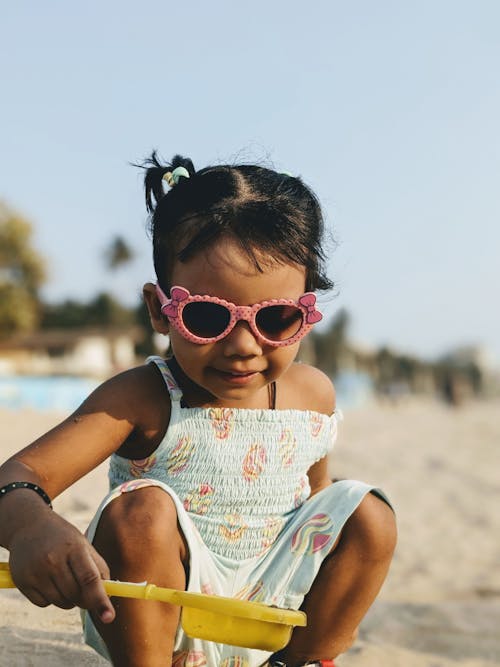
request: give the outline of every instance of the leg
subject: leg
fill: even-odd
[[[134,582],[147,581],[162,586],[184,589],[186,582],[186,571],[188,560],[188,550],[178,526],[176,508],[170,496],[160,488],[151,486],[122,494],[108,505],[103,512],[94,541],[94,546],[107,562],[110,568],[112,578]],[[107,626],[93,618],[94,623],[106,644],[114,665],[122,667],[149,667],[170,666],[174,640],[180,612],[180,607],[159,602],[114,598],[113,603],[116,610],[116,620]]]
[[[290,643],[275,657],[291,667],[299,666],[312,659],[332,659],[349,648],[357,635],[357,627],[377,595],[385,579],[396,543],[396,526],[393,512],[386,503],[370,493],[347,522],[337,543],[322,565],[314,583],[304,600],[302,608],[308,615],[308,624],[306,628],[295,628]]]

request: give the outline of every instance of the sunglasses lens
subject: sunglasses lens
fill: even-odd
[[[302,326],[303,320],[303,314],[300,308],[290,305],[275,305],[261,308],[256,315],[256,324],[258,329],[265,338],[274,341],[284,341],[289,339],[299,332]]]
[[[182,312],[182,319],[185,327],[193,334],[201,338],[214,338],[224,332],[228,325],[230,320],[230,314],[227,308],[218,304],[207,302],[191,302],[186,305]]]

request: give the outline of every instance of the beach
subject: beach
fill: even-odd
[[[399,532],[398,545],[388,579],[362,625],[357,643],[335,662],[341,667],[500,667],[500,400],[472,401],[457,408],[429,399],[406,398],[396,402],[374,402],[361,408],[345,411],[336,448],[330,459],[331,477],[361,479],[381,487],[387,493],[397,512]],[[0,667],[56,667],[71,664],[97,667],[109,664],[82,644],[78,611],[35,607],[14,590],[0,590]],[[83,531],[107,489],[105,463],[55,500],[54,507]],[[2,434],[0,456],[3,460],[55,424],[64,416],[60,412],[0,411]],[[0,550],[1,560],[7,560],[7,552]]]

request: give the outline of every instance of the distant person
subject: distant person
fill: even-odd
[[[172,356],[166,359],[156,357],[101,384],[68,419],[0,467],[0,543],[10,550],[10,565],[15,584],[34,604],[86,608],[84,627],[86,641],[116,666],[253,667],[264,665],[333,665],[332,659],[352,645],[358,626],[385,579],[395,544],[395,517],[382,493],[362,481],[329,481],[326,462],[338,432],[334,389],[329,379],[316,368],[294,362],[301,340],[321,318],[313,291],[332,287],[323,270],[321,210],[313,193],[300,179],[255,165],[210,166],[196,172],[191,161],[179,156],[162,166],[154,153],[145,165],[146,202],[150,212],[157,283],[146,283],[144,293],[154,331],[170,336]],[[188,638],[179,626],[179,608],[166,604],[106,597],[102,579],[110,578],[242,598],[306,611],[308,627],[295,629],[288,647],[275,654]],[[50,509],[48,502],[110,456],[110,490],[85,536]]]
[[[456,383],[454,375],[450,372],[447,372],[444,377],[442,384],[442,390],[445,401],[451,405],[457,406],[459,402],[458,399],[456,389]]]
[[[459,407],[473,394],[473,385],[471,380],[458,371],[451,370],[446,373],[442,385],[442,392],[445,400],[450,406]]]

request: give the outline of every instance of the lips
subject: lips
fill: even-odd
[[[261,371],[256,370],[243,370],[223,369],[218,369],[218,372],[229,375],[237,377],[243,377],[255,374]]]
[[[235,377],[245,377],[249,375],[253,375],[256,371],[237,372],[229,371],[222,371],[225,373],[231,375]]]
[[[226,381],[232,384],[239,385],[243,385],[251,381],[260,371],[254,370],[247,370],[243,371],[239,370],[228,370],[216,369],[217,374]]]

